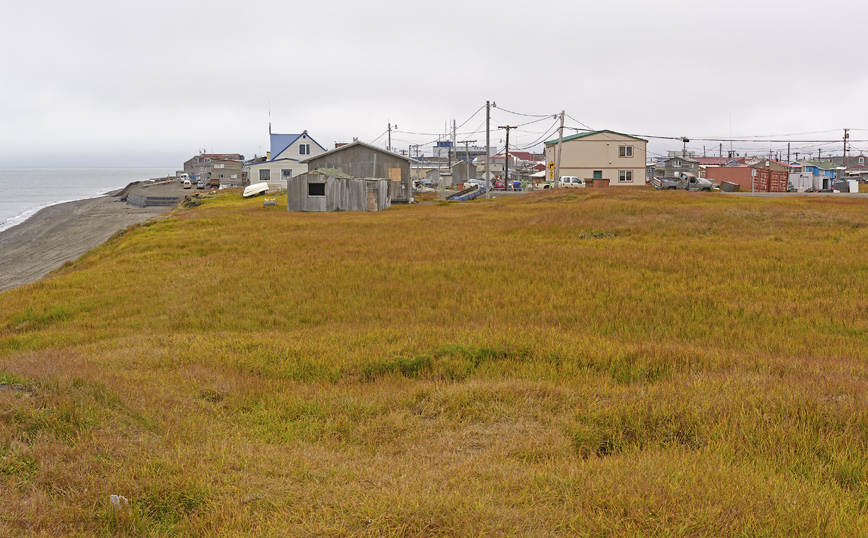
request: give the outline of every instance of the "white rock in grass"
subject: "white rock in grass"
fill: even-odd
[[[110,502],[115,512],[120,511],[124,509],[129,507],[129,502],[127,498],[123,496],[112,494],[110,497]]]

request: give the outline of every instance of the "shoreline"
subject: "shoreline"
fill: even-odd
[[[161,184],[134,182],[121,189],[116,189],[103,196],[53,204],[42,208],[20,223],[0,231],[0,292],[36,282],[67,262],[75,260],[88,251],[101,245],[118,231],[170,211],[171,207],[137,207],[125,202],[125,194],[148,189],[150,194],[157,190],[162,195],[177,195],[182,199],[186,193],[177,182]]]
[[[113,197],[125,189],[115,189],[98,193],[94,195],[83,198],[79,198],[57,201],[35,206],[27,209],[16,215],[7,219],[2,223],[0,223],[0,234],[15,227],[25,223],[39,212],[50,207],[63,204],[86,201],[104,197]]]

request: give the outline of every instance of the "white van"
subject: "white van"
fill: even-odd
[[[584,188],[586,185],[584,180],[579,178],[575,176],[560,176],[558,183],[558,187],[577,188]]]

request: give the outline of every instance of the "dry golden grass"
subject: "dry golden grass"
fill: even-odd
[[[828,198],[764,199],[630,189],[590,191],[535,193],[517,199],[394,208],[383,213],[298,214],[229,195],[125,231],[44,281],[0,295],[0,536],[859,536],[868,529],[868,446],[866,201]],[[116,514],[109,503],[111,493],[127,496],[131,507]]]

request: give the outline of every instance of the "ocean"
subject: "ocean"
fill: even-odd
[[[54,204],[97,197],[124,187],[134,181],[174,176],[175,169],[165,168],[0,168],[0,232],[21,223],[41,209]]]

